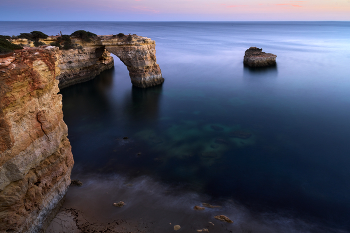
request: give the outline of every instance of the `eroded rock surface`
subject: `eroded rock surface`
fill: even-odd
[[[103,47],[92,44],[86,44],[85,46],[77,49],[63,50],[59,50],[58,55],[58,65],[60,72],[56,77],[59,81],[59,88],[62,89],[62,88],[93,79],[103,71],[112,68],[114,65],[114,59],[110,55]]]
[[[26,48],[11,55],[0,65],[0,224],[0,232],[42,232],[56,213],[62,202],[70,182],[70,174],[74,163],[70,143],[67,137],[68,129],[63,119],[61,95],[58,95],[58,81],[54,78],[59,71],[57,67],[57,48],[53,47],[45,48]]]
[[[251,47],[245,51],[244,62],[245,65],[251,67],[263,67],[272,66],[276,65],[276,55],[269,53],[262,52],[262,49],[255,47]]]
[[[132,84],[138,87],[145,88],[161,84],[164,82],[159,65],[156,62],[156,56],[155,41],[148,38],[135,35],[131,36],[130,34],[130,41],[124,38],[120,38],[111,36],[105,36],[101,37],[102,43],[105,47],[107,51],[114,54],[127,66],[131,80]]]
[[[156,56],[155,41],[148,38],[135,35],[124,36],[120,37],[111,35],[99,36],[87,42],[77,38],[72,38],[73,49],[65,50],[59,50],[57,53],[58,66],[60,70],[56,77],[59,81],[59,87],[62,88],[92,79],[105,70],[112,68],[114,65],[114,61],[110,53],[116,55],[127,67],[132,84],[137,87],[144,88],[162,84],[165,80],[162,76],[160,68],[156,61]],[[33,43],[25,39],[16,39],[11,42],[25,46],[32,47]],[[52,36],[45,39],[39,41],[48,45],[57,40],[58,36]]]

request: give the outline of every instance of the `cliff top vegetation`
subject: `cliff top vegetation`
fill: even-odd
[[[83,41],[90,42],[91,42],[93,38],[97,38],[97,35],[88,31],[82,30],[78,30],[74,32],[69,36],[79,38],[83,40]]]
[[[14,50],[23,49],[23,47],[12,43],[6,39],[8,37],[6,36],[0,36],[0,54],[4,54],[14,51]]]

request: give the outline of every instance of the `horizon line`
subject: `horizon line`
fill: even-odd
[[[24,20],[26,21],[20,20],[0,20],[0,22],[350,22],[350,20],[144,20],[140,21],[136,20]]]

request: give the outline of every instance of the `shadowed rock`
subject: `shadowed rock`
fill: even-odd
[[[220,215],[213,217],[218,220],[230,223],[233,223],[233,221],[226,216],[224,215]]]
[[[262,49],[260,49],[256,47],[251,47],[245,51],[244,61],[244,65],[251,67],[263,67],[272,66],[276,65],[276,55],[269,53],[262,52]]]

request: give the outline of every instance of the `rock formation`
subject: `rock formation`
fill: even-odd
[[[59,71],[57,61],[58,49],[53,47],[45,48],[26,48],[9,55],[0,57],[0,224],[0,232],[42,232],[54,216],[62,202],[70,182],[70,174],[74,163],[70,143],[67,137],[67,127],[63,120],[61,95],[58,95],[58,82],[55,78]]]
[[[134,35],[130,37],[124,37],[122,38],[110,36],[105,36],[101,37],[102,43],[105,47],[107,51],[116,55],[127,67],[129,71],[130,78],[133,85],[139,87],[144,88],[161,84],[164,82],[159,65],[156,62],[156,58],[155,41],[148,38]]]
[[[107,51],[105,51],[103,47],[85,46],[77,49],[63,50],[59,50],[58,55],[58,66],[60,69],[60,74],[56,77],[59,81],[59,89],[78,83],[84,82],[93,79],[103,71],[112,68],[114,65],[114,60]]]
[[[245,51],[244,61],[244,65],[251,67],[263,67],[272,66],[276,65],[276,55],[269,53],[262,52],[262,49],[260,49],[256,47],[251,47]]]
[[[72,38],[72,44],[75,45],[75,49],[63,50],[59,50],[58,57],[58,66],[60,69],[60,74],[56,75],[59,80],[59,87],[63,88],[81,82],[87,81],[95,77],[103,71],[113,67],[114,63],[113,59],[110,55],[111,52],[118,57],[127,67],[131,79],[131,83],[136,87],[145,88],[161,84],[164,82],[159,65],[156,62],[156,58],[155,41],[148,38],[135,35],[123,36],[119,37],[110,35],[108,36],[100,36],[88,42],[77,38]],[[32,47],[33,43],[25,39],[15,39],[11,41],[15,44]],[[39,41],[48,45],[57,40],[58,36],[53,36],[46,39],[41,39]]]

